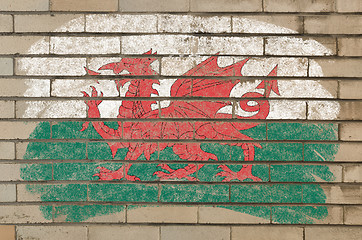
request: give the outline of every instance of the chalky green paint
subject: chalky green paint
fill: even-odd
[[[261,185],[252,183],[239,185],[234,182],[230,185],[221,183],[222,178],[215,175],[220,171],[217,164],[209,164],[205,166],[192,176],[197,177],[200,181],[210,183],[194,185],[169,183],[160,185],[160,190],[157,184],[146,184],[138,183],[126,184],[105,183],[99,184],[93,183],[88,185],[88,190],[86,184],[28,184],[27,188],[29,192],[39,196],[42,201],[62,202],[75,201],[82,202],[87,201],[87,190],[89,201],[110,202],[133,202],[202,203],[220,203],[219,207],[245,213],[266,219],[270,219],[270,207],[262,206],[227,206],[222,203],[295,203],[325,203],[327,197],[319,184],[302,184],[304,182],[315,182],[317,178],[329,182],[335,179],[327,165],[272,164],[270,168],[270,177],[272,182],[300,182],[301,184],[273,184]],[[107,143],[101,142],[67,142],[68,139],[101,139],[91,125],[85,132],[80,132],[83,122],[68,122],[52,124],[51,132],[49,123],[45,122],[39,124],[29,138],[36,139],[61,139],[63,142],[29,142],[23,159],[55,159],[68,161],[49,164],[22,164],[21,178],[28,181],[71,180],[98,180],[92,175],[97,172],[96,167],[100,166],[113,170],[118,169],[123,163],[81,162],[76,162],[83,159],[94,160],[113,160],[111,152]],[[256,148],[255,161],[309,161],[313,162],[332,161],[338,150],[338,144],[310,144],[296,143],[261,143],[262,148]],[[268,123],[258,125],[258,131],[254,128],[248,130],[247,135],[256,139],[281,140],[320,140],[327,141],[336,139],[337,125],[331,124]],[[93,217],[124,211],[124,205],[86,205],[52,206],[44,206],[40,208],[46,219],[51,219],[54,213],[55,219],[65,217],[66,222],[83,222]],[[328,215],[327,207],[321,206],[281,206],[271,208],[273,223],[313,223],[317,220],[321,220]],[[239,170],[243,167],[244,155],[242,149],[238,147],[212,143],[202,143],[201,148],[216,155],[220,161],[230,161],[229,168],[235,171]],[[138,176],[143,181],[158,181],[157,177],[151,174],[162,169],[155,163],[135,163],[129,170],[129,174]],[[181,160],[170,147],[151,155],[151,160],[170,161],[177,161]],[[268,164],[253,164],[252,173],[266,183],[269,179]],[[125,148],[117,151],[114,160],[123,160],[129,150]],[[170,164],[170,168],[178,168],[186,164]],[[117,123],[107,123],[110,127],[117,128]],[[143,155],[138,160],[147,160]],[[261,130],[268,129],[267,135]],[[219,184],[209,184],[217,181]]]
[[[162,185],[160,200],[162,202],[183,202],[187,203],[194,202],[229,202],[229,186],[227,185],[176,185],[178,184],[172,185]]]
[[[26,186],[28,191],[32,193],[40,195],[42,201],[46,202],[51,201],[61,202],[68,201],[87,201],[87,185],[83,184],[44,184],[40,185],[34,184],[30,184]]]
[[[88,188],[90,188],[88,192],[90,201],[110,201],[115,202],[113,201],[122,202],[157,202],[158,194],[158,185],[132,184],[90,184]]]
[[[67,205],[55,206],[54,209],[54,218],[56,222],[58,218],[59,219],[63,220],[61,221],[72,222],[87,222],[88,219],[94,217],[116,213],[125,211],[125,206],[123,205],[101,205],[95,204],[93,205]]]
[[[232,185],[230,190],[231,194],[231,199],[230,197],[231,202],[246,203],[259,203],[257,202],[264,203],[302,203],[302,185],[290,184],[284,184],[262,185],[251,184],[249,185]]]
[[[313,224],[317,220],[322,220],[328,216],[328,211],[327,207],[315,206],[280,206],[276,207],[272,207],[272,223],[297,224]]]

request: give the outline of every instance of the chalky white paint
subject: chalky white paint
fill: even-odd
[[[156,35],[130,36],[122,36],[122,45],[114,46],[118,38],[103,39],[97,43],[97,39],[88,38],[92,47],[91,51],[86,44],[74,44],[69,48],[62,45],[67,38],[53,38],[51,51],[59,53],[88,53],[88,51],[99,53],[111,53],[118,52],[119,48],[123,54],[141,54],[151,49],[161,54],[190,54],[195,56],[185,58],[175,57],[163,58],[161,73],[173,76],[180,75],[200,63],[205,57],[196,56],[200,54],[234,54],[238,55],[249,54],[261,55],[262,51],[262,45],[259,38],[202,37],[200,38],[187,35]],[[107,63],[121,60],[114,58],[99,58],[91,59],[87,64],[85,58],[74,58],[70,59],[58,58],[21,58],[16,61],[20,71],[23,75],[85,75],[83,67],[88,66],[94,70]],[[306,117],[306,101],[297,101],[293,100],[275,101],[271,100],[268,119],[306,119],[335,119],[339,112],[340,107],[338,103],[333,101],[327,102],[307,102],[311,107]],[[308,60],[302,57],[294,58],[264,58],[260,57],[249,60],[241,71],[244,76],[266,76],[278,63],[278,76],[295,76],[304,77],[308,76]],[[83,101],[72,101],[71,105],[56,101],[47,102],[27,102],[28,106],[23,116],[31,118],[42,117],[54,118],[59,117],[84,117],[85,105]],[[330,55],[331,51],[321,44],[314,40],[305,40],[295,37],[270,38],[268,50],[272,54],[285,54],[287,48],[295,54],[306,55]],[[51,94],[55,96],[81,96],[81,91],[91,92],[90,86],[94,86],[106,96],[118,96],[114,81],[102,81],[94,82],[79,80],[55,80]],[[292,81],[279,81],[280,97],[287,98],[330,98],[334,97],[318,81],[308,80],[296,80]],[[246,18],[238,19],[239,23],[238,27],[240,31],[251,33],[295,33],[295,31],[272,24]],[[92,21],[92,25],[87,25],[87,31],[99,31],[99,26],[103,26],[110,31],[127,31],[127,26],[121,27],[113,24],[113,20],[124,24],[130,21],[116,16],[91,16],[86,19]],[[230,97],[238,97],[247,92],[258,92],[262,94],[263,90],[255,89],[261,80],[238,83],[230,93]],[[121,101],[103,101],[100,105],[101,116],[105,118],[116,117]],[[161,80],[159,85],[154,85],[160,96],[169,97],[172,84],[176,79]],[[318,63],[312,60],[309,65],[309,76],[323,76],[323,72]],[[219,57],[218,63],[220,67],[226,66],[244,58]],[[44,48],[45,38],[30,46],[29,53],[39,52]],[[38,95],[42,91],[40,86],[34,86],[32,81],[28,90],[25,95],[30,96]],[[250,116],[257,113],[245,113],[237,105],[234,112],[241,116]],[[163,21],[162,31],[171,32],[175,29],[171,26],[167,26],[167,21]],[[207,30],[213,32],[219,32],[210,27],[199,24],[200,30]],[[120,96],[124,96],[129,85],[125,85],[121,90]],[[71,27],[71,22],[55,30],[58,31]],[[220,110],[220,112],[231,113],[232,108],[228,107]],[[161,101],[161,108],[169,106],[169,101]],[[135,18],[140,22],[145,22],[147,17]],[[152,68],[158,72],[158,62],[153,64]],[[114,74],[110,71],[101,71],[105,74]],[[104,41],[108,43],[109,49],[103,45]],[[168,16],[160,16],[162,20]],[[279,97],[272,93],[271,97]],[[189,22],[189,16],[184,21]],[[76,23],[79,19],[71,20]],[[224,33],[229,31],[223,28]],[[157,109],[157,104],[152,106]],[[153,20],[154,16],[148,19]],[[225,40],[229,44],[224,44]]]

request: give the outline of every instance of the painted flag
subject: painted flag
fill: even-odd
[[[25,144],[23,158],[42,160],[40,164],[22,164],[22,179],[30,181],[49,181],[48,184],[27,184],[26,191],[44,201],[53,202],[53,206],[46,205],[40,209],[46,218],[61,218],[71,222],[88,221],[93,217],[131,211],[175,205],[183,207],[198,207],[210,212],[227,211],[236,216],[268,222],[271,214],[274,223],[310,223],[323,222],[328,216],[329,207],[324,206],[326,195],[320,182],[333,182],[339,177],[334,174],[337,170],[321,162],[333,160],[338,151],[338,145],[330,141],[337,140],[337,124],[309,122],[304,120],[335,119],[339,112],[338,102],[318,100],[333,98],[333,94],[328,91],[328,82],[306,79],[308,76],[323,77],[323,70],[315,61],[289,55],[331,55],[328,48],[314,40],[306,40],[296,37],[271,37],[266,44],[267,57],[263,56],[263,38],[238,36],[195,36],[191,34],[154,33],[117,36],[77,37],[51,37],[51,52],[70,57],[32,58],[18,58],[17,63],[24,75],[50,77],[51,81],[51,96],[61,100],[41,101],[28,101],[21,114],[25,118],[42,118],[55,120],[40,122],[30,136],[31,141]],[[102,15],[88,15],[87,32],[126,32],[124,19]],[[240,18],[240,31],[248,33],[285,33],[294,34],[293,30],[247,18]],[[47,81],[30,80],[25,96],[40,96]],[[139,23],[158,17],[164,19],[182,17],[169,15],[142,15],[130,17]],[[193,31],[203,31],[217,22],[228,21],[223,17],[210,19],[210,26],[198,26]],[[39,41],[29,48],[30,53],[39,52],[44,41]],[[176,31],[177,26],[172,26],[165,21],[164,32]],[[77,24],[77,19],[59,28],[66,28]],[[77,202],[77,205],[57,204],[64,202]],[[198,17],[181,16],[188,19]]]

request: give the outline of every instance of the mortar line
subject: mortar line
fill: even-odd
[[[246,11],[244,12],[230,12],[224,11],[216,12],[212,12],[198,11],[200,12],[188,11],[173,12],[165,11],[145,12],[123,11],[118,12],[113,10],[112,13],[122,15],[150,15],[159,14],[182,15],[209,16],[219,15],[226,16],[232,15],[243,16],[250,16],[255,15],[255,16],[278,15],[305,16],[313,16],[317,17],[324,16],[357,16],[361,15],[360,12],[332,12],[334,11],[328,12],[265,12],[267,11],[251,12]],[[89,14],[100,15],[110,13],[109,11],[49,11],[0,11],[0,14],[5,14],[10,15],[8,14],[23,15],[53,15],[57,14],[57,15],[80,14]]]

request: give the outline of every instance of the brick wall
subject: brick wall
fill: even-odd
[[[362,239],[362,146],[362,67],[362,0],[76,0],[0,0],[0,239],[162,239],[304,239]]]

